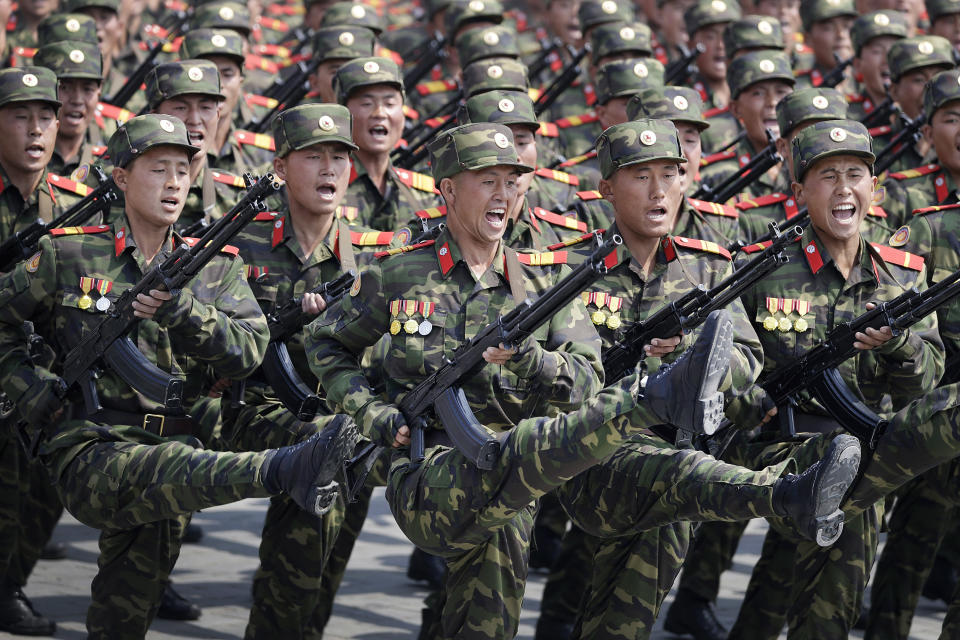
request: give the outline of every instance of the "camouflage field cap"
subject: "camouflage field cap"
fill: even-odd
[[[801,124],[813,121],[847,119],[848,104],[844,96],[834,89],[825,87],[817,88],[812,87],[799,90],[784,97],[776,104],[776,112],[780,136],[785,138]]]
[[[0,70],[0,107],[13,103],[21,102],[38,101],[49,103],[57,110],[61,105],[58,96],[57,78],[54,72],[45,67],[33,66],[26,66]]]
[[[498,123],[506,125],[523,125],[538,129],[540,124],[534,111],[534,103],[528,94],[523,91],[507,91],[496,90],[485,92],[474,96],[467,100],[462,110],[458,115],[458,123],[481,123],[485,122]]]
[[[325,11],[321,23],[321,27],[340,26],[359,26],[372,30],[377,37],[385,30],[386,26],[385,20],[371,6],[357,2],[341,1],[330,5]]]
[[[353,59],[343,64],[336,73],[333,80],[333,89],[340,104],[345,104],[352,92],[357,88],[374,85],[389,85],[399,90],[402,96],[404,91],[402,74],[397,64],[391,59],[380,57],[365,57]]]
[[[936,20],[941,16],[960,13],[960,0],[926,0],[925,5],[931,23]]]
[[[159,64],[150,71],[145,80],[148,105],[152,109],[164,101],[182,95],[205,95],[223,100],[224,96],[220,91],[220,81],[217,67],[208,60],[187,59]]]
[[[354,150],[358,148],[354,143],[352,137],[352,116],[345,106],[326,103],[300,105],[283,111],[272,121],[272,133],[275,141],[277,157],[284,157],[292,151],[297,151],[319,143],[341,143]]]
[[[710,25],[727,23],[740,19],[742,15],[741,8],[736,0],[698,0],[695,4],[687,9],[684,14],[685,26],[688,34],[692,36],[697,30]]]
[[[154,147],[163,146],[172,146],[184,149],[191,159],[200,149],[190,144],[186,128],[182,121],[175,117],[155,114],[147,114],[132,118],[116,130],[107,143],[107,154],[116,167],[125,168],[133,160]]]
[[[859,56],[862,49],[870,40],[883,36],[892,36],[898,38],[906,38],[909,34],[909,24],[905,14],[899,11],[889,10],[882,10],[873,12],[860,16],[855,20],[851,29],[851,38],[855,54]]]
[[[471,63],[485,58],[509,56],[519,58],[520,53],[517,40],[517,35],[514,29],[501,25],[478,29],[473,29],[461,34],[456,43],[461,65],[465,66]]]
[[[120,0],[66,0],[60,5],[60,9],[66,13],[75,13],[87,8],[97,7],[111,10],[115,12],[119,12]]]
[[[631,23],[607,23],[596,27],[590,34],[591,60],[595,64],[604,57],[617,54],[633,54],[633,57],[652,57],[652,33],[649,27],[642,23],[633,22]]]
[[[664,65],[654,58],[636,58],[604,64],[596,73],[595,86],[597,101],[601,105],[616,97],[631,96],[643,88],[664,86]]]
[[[185,34],[180,50],[183,57],[195,59],[211,56],[224,56],[235,60],[242,69],[245,59],[243,51],[243,39],[235,30],[223,29],[194,29]]]
[[[38,47],[55,42],[66,40],[98,44],[97,28],[94,19],[84,14],[68,13],[59,13],[49,16],[40,22],[37,28],[38,38]]]
[[[453,0],[425,0],[421,3],[425,10],[427,19],[431,19],[438,13],[449,8],[453,4]]]
[[[529,87],[527,72],[527,67],[521,62],[513,58],[486,58],[467,65],[462,72],[462,78],[464,93],[469,97],[485,91],[496,89],[520,91],[526,91]]]
[[[603,179],[609,179],[619,168],[656,160],[674,160],[678,162],[686,162],[679,140],[678,130],[672,121],[663,119],[640,119],[609,127],[597,138],[596,145],[597,154]]]
[[[33,59],[34,64],[50,69],[56,74],[58,79],[88,79],[100,82],[102,78],[102,62],[99,47],[95,44],[83,42],[63,41],[45,45],[38,49]]]
[[[453,37],[460,28],[474,22],[488,22],[494,24],[499,24],[503,22],[504,7],[499,0],[460,0],[450,4],[444,17],[447,33]]]
[[[359,57],[368,57],[374,55],[375,35],[372,31],[364,27],[346,26],[336,26],[334,27],[327,27],[316,30],[312,44],[312,51],[324,61],[334,59],[351,59]]]
[[[676,122],[684,122],[693,124],[702,131],[709,127],[709,123],[703,116],[703,102],[699,92],[689,87],[669,86],[662,87],[649,87],[641,90],[631,98],[627,105],[627,115],[630,120],[649,119],[664,119]]]
[[[926,121],[930,122],[935,112],[946,104],[960,100],[960,70],[952,69],[936,74],[925,86],[923,95],[924,113]]]
[[[590,29],[607,23],[627,23],[635,21],[635,15],[630,3],[611,0],[582,0],[578,10],[578,17],[581,29],[585,32]]]
[[[800,10],[802,23],[804,31],[808,31],[814,23],[830,19],[839,16],[844,16],[857,17],[858,13],[855,7],[854,0],[805,0],[801,3]]]
[[[474,123],[459,126],[438,134],[428,145],[432,172],[435,182],[439,183],[442,179],[456,175],[464,171],[475,170],[497,166],[507,166],[517,168],[523,173],[533,172],[534,168],[522,163],[517,154],[511,130],[505,125],[493,123]]]
[[[240,31],[247,35],[251,30],[251,15],[247,5],[228,1],[216,1],[197,7],[190,24],[192,29],[204,28],[225,29],[231,29]]]
[[[723,34],[726,56],[731,59],[737,51],[752,49],[784,49],[784,41],[782,27],[778,19],[769,16],[749,15],[728,24]]]
[[[732,98],[736,99],[742,91],[751,85],[762,81],[775,80],[781,80],[793,86],[795,81],[789,58],[783,51],[769,50],[748,52],[735,59],[727,67],[727,82],[730,88]]]
[[[823,158],[840,155],[852,155],[864,159],[871,168],[876,158],[871,148],[872,138],[864,125],[856,120],[827,120],[818,122],[801,130],[792,140],[791,150],[797,182],[802,182],[804,175],[815,163]]]
[[[904,38],[894,43],[888,51],[887,58],[889,68],[893,82],[898,82],[905,73],[918,69],[931,66],[943,66],[951,69],[955,66],[952,44],[943,37],[927,35]]]

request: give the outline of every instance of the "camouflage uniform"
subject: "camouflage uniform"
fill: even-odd
[[[862,48],[876,38],[887,36],[899,39],[906,38],[909,34],[909,26],[907,18],[902,12],[891,10],[881,10],[859,16],[855,21],[851,29],[851,38],[855,54],[860,59]],[[882,103],[884,96],[876,96],[872,97],[866,93],[866,87],[861,85],[859,93],[846,95],[849,104],[848,118],[861,121]],[[889,131],[889,124],[885,122],[870,130],[871,135],[875,140],[874,153],[879,153],[876,143],[877,137],[883,135]]]
[[[319,29],[314,33],[311,49],[322,57],[322,62],[327,62],[335,60],[346,61],[361,57],[373,56],[376,39],[372,31],[362,27],[338,26]],[[320,101],[316,91],[311,91],[304,99],[303,103]]]
[[[785,46],[781,24],[777,19],[769,16],[755,15],[748,15],[727,25],[723,35],[725,51],[728,59],[733,60],[737,53],[755,50],[783,50]]]
[[[852,0],[812,0],[801,4],[801,16],[804,32],[808,34],[815,23],[843,16],[855,18],[859,15]],[[797,88],[817,87],[821,86],[824,77],[832,71],[834,67],[824,68],[814,62],[812,67],[805,69],[796,69]],[[842,92],[851,93],[853,88],[849,72],[845,72],[845,78],[835,87]]]

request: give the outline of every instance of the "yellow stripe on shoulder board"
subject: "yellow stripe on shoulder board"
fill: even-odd
[[[90,193],[90,188],[83,184],[67,178],[49,172],[47,178],[49,183],[57,187],[85,197]]]
[[[374,246],[389,245],[393,237],[393,232],[384,232],[372,231],[370,232],[351,232],[351,242],[356,245],[361,246]]]
[[[531,266],[547,266],[561,264],[566,264],[568,259],[568,253],[565,251],[552,251],[541,253],[518,253],[517,256],[520,263]]]
[[[212,171],[213,179],[217,182],[230,185],[239,188],[245,188],[246,185],[242,177],[216,171]]]

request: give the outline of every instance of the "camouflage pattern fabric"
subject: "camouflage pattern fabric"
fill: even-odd
[[[155,109],[162,101],[181,95],[203,95],[223,100],[224,97],[220,90],[220,81],[218,69],[212,62],[205,60],[183,60],[156,65],[148,74],[145,82],[147,101],[151,109]]]
[[[780,50],[784,49],[784,42],[782,28],[779,20],[770,16],[748,15],[727,25],[723,35],[726,55],[732,59],[740,50],[763,49]]]
[[[739,123],[731,112],[729,103],[719,103],[706,83],[698,74],[694,73],[691,79],[691,86],[700,94],[704,108],[704,116],[711,126],[701,135],[703,151],[705,155],[716,152],[725,147],[735,139],[741,130]]]
[[[627,106],[627,115],[630,120],[635,120],[643,118],[660,119],[668,119],[675,122],[682,122],[695,124],[702,132],[711,125],[703,118],[703,103],[699,94],[694,90],[686,87],[664,86],[665,87],[644,88],[631,98]]]
[[[626,23],[634,20],[634,13],[630,6],[607,0],[585,0],[579,5],[578,16],[581,28],[584,32],[602,25],[613,23]]]
[[[590,57],[593,64],[597,64],[606,57],[621,54],[639,58],[652,58],[652,32],[646,24],[638,22],[604,24],[596,27],[590,33],[590,40],[591,48]]]
[[[458,127],[444,132],[428,144],[434,180],[438,183],[443,179],[457,174],[465,170],[475,170],[495,166],[509,166],[523,173],[531,172],[533,168],[521,163],[514,147],[512,133],[508,127],[494,123],[476,123]]]
[[[610,178],[614,172],[621,168],[655,160],[674,160],[680,163],[685,163],[686,159],[679,144],[676,126],[668,120],[641,119],[613,126],[604,131],[597,141],[597,156],[600,162],[601,174],[604,179]]]
[[[57,78],[53,71],[45,67],[35,66],[22,67],[0,70],[0,107],[10,104],[21,102],[38,101],[47,103],[58,109],[61,104],[57,95]]]
[[[358,212],[357,223],[378,230],[388,231],[399,230],[409,219],[410,213],[441,205],[441,197],[434,192],[434,180],[428,176],[391,166],[387,170],[384,192],[377,187],[369,175],[365,166],[355,154],[352,158],[353,166],[349,187],[343,201],[345,206],[354,207]]]
[[[351,59],[359,57],[371,56],[374,54],[375,36],[371,30],[357,26],[340,25],[318,29],[314,35],[311,50],[321,56],[323,60],[340,59]]]
[[[741,8],[736,0],[700,0],[685,10],[684,17],[686,32],[691,36],[698,30],[704,27],[712,25],[732,22],[741,18]]]
[[[102,77],[102,68],[100,52],[96,45],[83,42],[71,41],[60,41],[39,48],[34,58],[35,65],[42,66],[54,71],[58,79],[90,79],[99,82]]]
[[[244,65],[244,41],[237,31],[226,29],[193,29],[185,34],[181,47],[182,56],[187,59],[198,59],[210,56],[223,56],[234,59],[242,69]]]
[[[811,27],[814,23],[830,19],[834,17],[843,16],[857,17],[858,14],[854,4],[853,0],[811,0],[804,3],[800,12],[804,32],[809,32]]]
[[[348,2],[335,2],[324,10],[321,27],[347,25],[352,25],[365,27],[378,35],[384,31],[386,27],[385,21],[375,10],[360,3]]]
[[[727,71],[727,82],[730,88],[732,99],[736,99],[744,89],[759,82],[773,80],[783,81],[792,86],[796,83],[789,59],[782,51],[765,50],[748,52],[733,60],[729,65]]]
[[[908,20],[903,13],[891,10],[882,10],[868,13],[860,16],[854,21],[850,34],[855,54],[859,56],[863,47],[873,39],[878,37],[887,36],[898,38],[907,38],[910,32]]]
[[[790,139],[792,135],[801,124],[826,120],[847,119],[848,106],[844,96],[834,89],[825,87],[799,89],[786,96],[777,103],[776,112],[780,137]]]
[[[90,17],[84,14],[68,13],[56,13],[44,19],[37,27],[38,41],[39,47],[49,44],[66,40],[84,42],[90,44],[97,44],[98,40],[96,33],[96,22]]]
[[[757,151],[745,137],[732,148],[733,153],[732,157],[715,162],[701,168],[700,174],[701,182],[706,182],[716,187],[748,163]],[[741,189],[740,198],[753,198],[772,193],[792,193],[790,182],[785,170],[785,165],[781,163],[773,167],[770,171],[758,176]]]
[[[514,29],[504,26],[490,26],[482,29],[472,29],[460,35],[455,44],[462,67],[484,58],[508,56],[518,58],[520,53],[517,44],[517,35]]]
[[[231,1],[219,1],[205,3],[197,6],[190,23],[190,29],[206,28],[219,29],[229,29],[237,31],[243,34],[249,34],[251,27],[251,14],[246,5]]]
[[[664,82],[664,66],[654,58],[631,59],[606,63],[597,70],[595,82],[597,99],[598,104],[605,104],[611,99],[617,97],[631,96],[641,89],[648,87],[662,87]]]
[[[955,66],[950,42],[941,36],[925,35],[905,38],[894,43],[887,52],[887,59],[892,81],[898,83],[903,74],[913,70],[930,66],[943,66],[949,69]]]
[[[513,58],[503,57],[482,59],[465,66],[462,71],[462,78],[463,88],[466,96],[471,97],[482,92],[495,89],[509,91],[527,91],[529,87],[526,66]]]
[[[931,23],[935,21],[941,16],[960,13],[960,4],[955,0],[925,0],[925,7]]]
[[[386,85],[391,86],[399,90],[402,96],[404,91],[402,75],[397,64],[388,58],[378,57],[362,57],[348,61],[338,69],[333,81],[333,89],[340,104],[345,104],[353,91],[361,87],[375,85]]]
[[[705,522],[699,526],[683,563],[683,568],[678,584],[678,589],[684,589],[695,594],[700,598],[709,602],[715,602],[719,595],[721,574],[733,567],[733,560],[740,539],[749,521],[738,522]]]

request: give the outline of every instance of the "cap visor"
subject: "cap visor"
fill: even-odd
[[[333,135],[313,138],[307,140],[297,145],[292,145],[290,148],[291,151],[299,151],[318,144],[329,143],[338,143],[346,146],[355,151],[359,149],[357,145],[349,139],[342,136]]]
[[[53,105],[55,109],[59,109],[63,105],[60,101],[42,97],[16,97],[12,98],[0,100],[0,107],[10,104],[29,102],[40,102]]]

